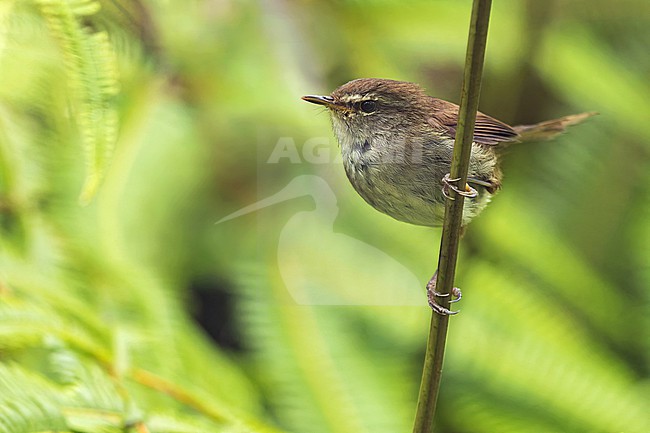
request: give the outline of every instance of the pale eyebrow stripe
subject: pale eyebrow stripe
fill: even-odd
[[[346,95],[340,98],[343,102],[357,102],[367,100],[377,100],[376,96],[373,94],[362,95],[360,94],[352,94],[350,95]]]

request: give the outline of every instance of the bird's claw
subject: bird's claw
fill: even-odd
[[[447,316],[454,315],[458,314],[458,311],[453,311],[442,306],[437,303],[436,301],[429,298],[429,302],[428,302],[431,309],[436,313],[442,316]]]
[[[453,287],[451,293],[452,294],[446,293],[440,293],[434,290],[431,290],[431,293],[436,297],[447,297],[452,296],[452,299],[448,302],[452,303],[456,303],[462,299],[462,294],[461,290],[457,287]]]
[[[462,293],[460,289],[456,287],[452,287],[451,294],[437,292],[436,288],[437,270],[436,272],[426,286],[427,292],[428,303],[433,311],[440,315],[454,315],[458,313],[458,311],[453,311],[438,304],[436,297],[447,297],[452,296],[452,299],[448,302],[453,303],[460,301],[462,297]]]
[[[454,183],[459,182],[460,178],[451,179],[448,172],[442,179],[443,185],[442,190],[443,194],[446,198],[452,200],[456,199],[449,195],[449,190],[451,189],[459,195],[469,198],[474,198],[478,196],[478,191],[472,187],[466,184],[464,190],[460,190]]]

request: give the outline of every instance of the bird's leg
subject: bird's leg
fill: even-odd
[[[434,274],[426,286],[428,302],[433,311],[441,315],[454,315],[458,313],[450,310],[438,304],[436,298],[450,296],[450,294],[436,292],[436,283],[438,271],[437,269]],[[461,178],[451,179],[449,173],[446,173],[442,180],[443,184],[442,191],[444,196],[451,200],[455,199],[449,195],[449,188],[464,197],[473,198],[478,196],[478,191],[467,184],[465,185],[465,189],[463,192],[454,185]],[[460,301],[462,297],[462,293],[460,289],[454,286],[451,290],[452,299],[448,302],[453,303]],[[462,237],[465,231],[465,226],[461,226],[460,235]]]
[[[465,197],[469,198],[473,198],[478,196],[477,190],[467,184],[465,186],[465,190],[460,190],[454,183],[458,182],[461,178],[451,179],[448,172],[442,179],[443,186],[442,189],[443,195],[450,200],[454,200],[455,199],[448,194],[450,189],[454,191],[458,194]]]
[[[436,282],[438,271],[436,271],[426,286],[427,292],[428,303],[432,310],[438,314],[443,315],[454,315],[459,312],[452,311],[438,304],[436,297],[446,297],[451,295],[449,294],[443,294],[436,291]],[[450,303],[454,303],[460,301],[462,297],[462,293],[460,289],[456,287],[453,287],[451,293],[453,297],[450,301]]]

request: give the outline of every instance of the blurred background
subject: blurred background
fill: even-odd
[[[471,1],[243,1],[3,0],[0,9],[0,432],[71,431],[390,433],[411,431],[430,315],[423,288],[436,267],[441,230],[401,224],[367,206],[347,182],[325,110],[299,100],[304,94],[324,94],[357,77],[381,77],[421,83],[431,95],[458,102],[471,8]],[[601,113],[553,142],[511,146],[504,159],[504,187],[488,209],[473,222],[462,242],[456,282],[463,290],[462,313],[451,320],[437,425],[439,432],[649,432],[650,420],[650,2],[639,0],[546,1],[504,0],[493,3],[480,110],[510,124],[531,123],[587,110]]]

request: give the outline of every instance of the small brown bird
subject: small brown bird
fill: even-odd
[[[533,140],[548,140],[563,132],[569,126],[580,122],[596,113],[582,113],[536,124],[512,127],[483,113],[477,113],[468,177],[468,185],[464,188],[457,188],[449,176],[459,109],[456,104],[429,96],[417,84],[384,79],[362,78],[346,83],[327,96],[303,96],[303,100],[329,108],[334,132],[340,145],[346,174],[352,185],[365,201],[378,210],[398,220],[417,225],[441,226],[444,216],[445,202],[449,188],[466,197],[463,215],[463,227],[482,211],[501,186],[502,175],[499,165],[500,151],[510,143]]]

